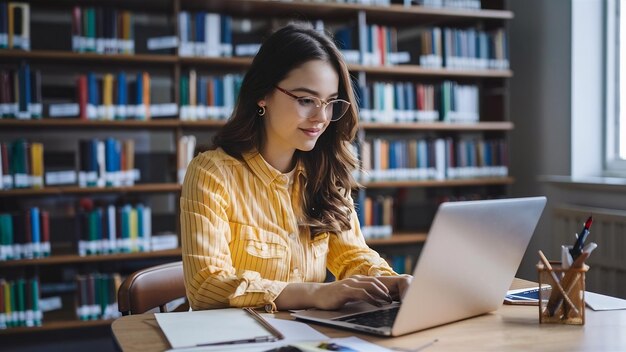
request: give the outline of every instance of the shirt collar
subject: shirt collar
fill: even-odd
[[[267,162],[258,151],[253,151],[251,152],[243,153],[243,158],[252,171],[263,181],[266,186],[285,175],[276,169]],[[294,179],[301,175],[306,176],[304,165],[301,161],[298,161],[295,168]]]

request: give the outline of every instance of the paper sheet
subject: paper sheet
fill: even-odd
[[[285,339],[274,342],[267,342],[229,345],[209,346],[186,348],[175,348],[168,351],[181,352],[218,351],[266,351],[270,349],[279,347],[299,342],[312,341],[323,341],[329,338],[325,335],[320,333],[311,327],[304,323],[288,320],[271,318],[264,315],[265,319],[285,336]],[[163,313],[166,314],[174,314],[172,313]]]
[[[604,295],[585,291],[585,302],[589,307],[595,311],[609,310],[613,310],[626,309],[626,300],[609,296]]]
[[[155,314],[156,320],[173,348],[192,347],[200,344],[213,343],[246,339],[264,336],[271,336],[271,333],[266,329],[246,311],[236,308],[183,312],[159,313]]]

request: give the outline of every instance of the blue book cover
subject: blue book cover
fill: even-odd
[[[145,232],[143,224],[144,218],[144,207],[142,204],[141,204],[136,205],[138,231],[137,231],[139,239],[140,238],[144,238],[144,232]]]
[[[40,216],[40,212],[38,208],[34,207],[30,209],[31,224],[32,242],[33,243],[40,243],[41,241],[41,237]],[[38,254],[37,252],[36,255]]]
[[[19,112],[29,112],[28,108],[31,101],[31,83],[30,66],[27,64],[21,64],[19,71]]]
[[[117,100],[116,104],[119,106],[126,106],[128,102],[126,73],[122,72],[119,72],[117,76]]]
[[[197,104],[201,106],[207,106],[207,78],[205,77],[199,77],[197,80]]]
[[[206,16],[206,12],[199,12],[195,14],[195,38],[197,43],[205,43],[206,41],[205,36]]]
[[[105,169],[107,173],[113,172],[116,171],[115,162],[116,157],[115,159],[116,148],[115,143],[116,141],[112,138],[107,138],[105,141]]]
[[[223,77],[215,77],[214,80],[214,98],[215,106],[222,107],[224,106],[224,84]]]
[[[220,16],[221,22],[221,43],[224,44],[231,44],[232,46],[232,16],[222,15]],[[228,55],[229,57],[231,53],[224,53]]]
[[[136,74],[136,99],[135,104],[138,105],[142,105],[143,103],[143,74],[144,73],[140,72]]]
[[[100,100],[99,89],[97,79],[94,72],[90,72],[87,74],[88,96],[88,104],[95,106],[97,106],[100,104]]]

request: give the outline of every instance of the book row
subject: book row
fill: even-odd
[[[25,119],[36,118],[41,118],[43,109],[42,102],[41,72],[38,70],[31,70],[28,64],[22,62],[17,70],[0,70],[0,117]]]
[[[21,138],[11,142],[0,142],[0,189],[23,188],[39,188],[43,187],[44,183],[43,177],[44,173],[44,162],[43,143],[29,142],[25,139]]]
[[[0,48],[18,49],[25,50],[30,50],[30,6],[28,3],[18,2],[0,2]]]
[[[183,11],[178,14],[178,31],[180,39],[178,50],[179,56],[229,57],[233,55],[232,31],[232,17],[227,15],[216,13],[199,12],[193,13]]]
[[[134,168],[135,164],[135,149],[133,140],[126,140],[122,141],[114,138],[106,138],[105,140],[95,139],[79,140],[79,161],[78,184],[80,187],[131,186],[140,179],[140,174],[139,170]]]
[[[131,78],[124,72],[120,72],[115,75],[111,73],[106,73],[102,75],[96,75],[93,71],[85,75],[80,75],[77,80],[77,100],[79,108],[79,118],[89,120],[124,120],[128,119],[147,120],[151,119],[151,78],[148,72],[140,72]]]
[[[445,81],[440,84],[425,84],[409,82],[373,82],[363,86],[358,86],[356,90],[359,97],[360,120],[370,122],[430,122],[434,121],[457,122],[479,122],[479,91],[477,85],[464,85],[451,81]]]
[[[122,141],[111,137],[104,140],[94,139],[80,140],[78,148],[78,173],[74,170],[57,170],[45,173],[45,185],[77,184],[81,187],[131,186],[140,179],[140,171],[134,168],[134,140],[128,140]],[[0,189],[27,188],[42,188],[44,184],[44,147],[42,143],[30,142],[22,137],[12,142],[0,142]]]
[[[11,260],[47,257],[51,255],[50,236],[50,221],[49,212],[35,207],[34,207],[18,214],[10,214],[6,213],[0,214],[0,261]]]
[[[180,77],[179,86],[180,110],[174,103],[151,104],[151,80],[149,72],[141,72],[129,77],[125,72],[97,75],[93,72],[77,77],[77,104],[49,104],[49,117],[78,117],[84,120],[148,120],[152,117],[177,116],[183,121],[200,120],[225,120],[230,116],[238,95],[243,78],[241,74],[211,75],[200,75],[193,69]],[[479,89],[477,85],[466,85],[453,81],[444,81],[437,84],[373,81],[363,85],[355,85],[355,90],[359,98],[360,116],[363,121],[384,122],[426,122],[435,121],[458,122],[475,122],[479,120]],[[0,83],[3,88],[0,98],[0,110],[6,118],[16,117],[20,119],[37,118],[42,116],[41,75],[39,71],[30,71],[28,64],[23,64],[17,72],[0,71]]]
[[[361,226],[361,231],[366,239],[381,238],[387,238],[392,235],[394,227],[394,198],[390,196],[379,196],[373,197],[365,196],[365,192],[361,192],[357,208],[357,213]]]
[[[78,254],[81,256],[120,253],[142,252],[151,251],[152,221],[152,215],[151,208],[142,204],[117,206],[111,205],[94,207],[92,200],[84,199],[77,214],[77,219],[79,239],[78,244]]]
[[[20,278],[16,280],[8,281],[0,277],[0,329],[19,327],[27,327],[42,326],[43,313],[40,307],[40,295],[39,282],[37,278],[29,279]]]
[[[133,15],[130,11],[111,8],[74,6],[72,10],[72,50],[76,52],[93,52],[101,54],[133,54],[135,50]]]
[[[187,167],[193,158],[196,154],[196,137],[192,135],[182,136],[178,141],[177,153],[178,153],[177,159],[178,163],[177,170],[177,178],[179,183],[182,184],[183,183]]]
[[[434,68],[464,69],[468,70],[477,69],[509,69],[509,62],[508,42],[505,30],[500,28],[488,32],[471,28],[467,29],[443,28],[425,28],[419,35],[419,66]]]
[[[190,70],[187,75],[181,75],[180,82],[180,119],[184,120],[225,119],[229,117],[234,107],[243,80],[243,76],[239,74],[229,74],[218,76],[210,76],[198,75],[195,70]]]
[[[320,3],[343,3],[364,5],[371,6],[388,6],[392,4],[402,4],[407,7],[415,5],[420,6],[442,8],[478,9],[481,9],[481,0],[299,0],[297,1]],[[290,2],[294,0],[286,0]]]
[[[433,138],[411,139],[404,140],[375,138],[366,140],[362,144],[359,149],[362,165],[362,172],[357,175],[362,182],[382,180],[420,180],[433,179],[437,180],[482,177],[503,177],[508,175],[508,157],[506,143],[503,139],[484,140],[479,138],[466,138],[458,140],[451,138]]]
[[[85,275],[78,275],[76,278],[76,315],[78,319],[82,321],[104,319],[114,319],[122,315],[118,310],[117,303],[117,292],[122,281],[118,273],[107,274],[97,273],[92,273]]]

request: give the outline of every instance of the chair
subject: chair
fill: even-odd
[[[185,298],[185,303],[173,311],[188,310],[188,305],[186,299],[186,293],[184,283],[182,261],[159,265],[143,269],[135,272],[126,278],[118,289],[118,309],[123,315],[138,314],[144,313],[158,307],[160,312],[168,312],[167,304],[172,301],[181,298]]]

